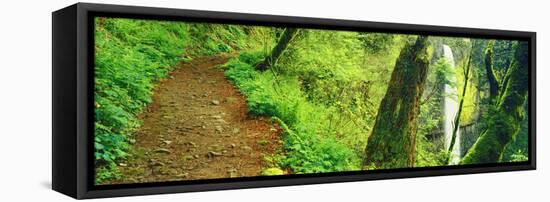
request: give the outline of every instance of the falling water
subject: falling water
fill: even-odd
[[[456,87],[451,85],[446,84],[444,87],[445,98],[444,101],[444,125],[445,149],[449,148],[452,140],[452,136],[454,127],[454,123],[459,106],[458,101],[458,96]],[[454,165],[458,164],[460,160],[460,144],[460,128],[458,128],[456,135],[455,142],[452,150],[449,164]],[[444,52],[444,56],[450,66],[451,70],[454,70],[455,64],[453,54],[451,48],[447,45],[443,45]],[[452,83],[456,82],[456,75],[452,73],[449,79]]]

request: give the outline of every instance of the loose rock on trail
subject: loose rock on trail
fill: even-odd
[[[227,81],[222,71],[216,67],[228,61],[228,57],[221,56],[195,58],[192,62],[183,62],[178,65],[177,69],[170,74],[169,78],[160,81],[155,89],[152,103],[139,117],[142,122],[142,126],[134,132],[135,143],[131,145],[130,153],[131,157],[124,163],[118,165],[123,177],[108,183],[116,184],[206,179],[251,176],[257,176],[261,174],[262,170],[271,167],[263,158],[281,152],[280,128],[267,118],[248,116],[245,99],[232,84]]]

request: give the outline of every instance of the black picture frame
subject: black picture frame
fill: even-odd
[[[174,9],[82,3],[78,3],[52,13],[52,113],[52,189],[78,199],[121,196],[157,194],[217,190],[326,183],[417,177],[527,170],[536,170],[536,32],[528,32],[404,24],[296,17]],[[172,182],[149,183],[125,185],[94,185],[93,130],[94,49],[93,18],[96,16],[188,21],[293,27],[323,29],[385,32],[411,34],[424,34],[428,35],[520,40],[528,41],[529,45],[529,135],[529,158],[528,162],[483,164],[470,165],[393,169],[389,170],[361,171],[315,174],[305,174],[282,176],[266,176]]]

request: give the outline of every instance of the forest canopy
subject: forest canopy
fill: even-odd
[[[146,20],[101,17],[95,19],[95,88],[94,95],[95,117],[95,146],[96,184],[109,184],[202,179],[266,175],[279,175],[420,167],[528,161],[528,82],[528,45],[525,41],[348,31]]]

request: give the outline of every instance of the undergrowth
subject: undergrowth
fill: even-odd
[[[239,58],[231,59],[225,66],[225,74],[240,90],[246,97],[249,113],[253,115],[273,117],[281,122],[286,135],[284,137],[284,146],[286,153],[285,157],[280,162],[282,166],[291,168],[294,173],[312,173],[358,170],[358,158],[353,150],[340,141],[337,137],[326,132],[327,128],[326,121],[334,110],[319,104],[308,101],[306,95],[301,91],[301,87],[297,77],[288,75],[277,75],[270,71],[263,72],[255,71],[253,65],[258,63],[265,56],[260,52],[241,54]]]
[[[136,117],[150,103],[153,89],[157,81],[166,77],[168,72],[172,71],[176,64],[182,60],[188,61],[197,56],[212,55],[246,48],[250,46],[238,38],[244,38],[244,28],[230,25],[208,25],[192,23],[114,18],[96,18],[95,23],[95,109],[95,142],[96,183],[101,183],[108,180],[119,178],[120,174],[117,169],[117,163],[128,157],[128,149],[133,140],[132,133],[141,123]]]

